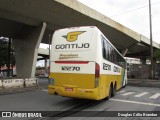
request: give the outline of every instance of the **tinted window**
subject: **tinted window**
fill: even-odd
[[[124,63],[125,65],[125,60],[124,59],[115,49],[103,36],[101,36],[102,42],[102,48],[103,58],[113,63],[123,67],[125,66]]]

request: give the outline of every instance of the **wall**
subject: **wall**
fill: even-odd
[[[18,89],[32,87],[37,87],[38,85],[38,80],[35,78],[26,78],[24,79],[1,79],[0,82],[0,91],[7,90]]]
[[[150,73],[150,65],[132,64],[134,65],[130,65],[129,68],[128,74],[128,78],[135,78],[138,79],[136,78],[141,79],[150,79],[151,78]],[[154,78],[156,79],[160,79],[160,64],[154,64]]]

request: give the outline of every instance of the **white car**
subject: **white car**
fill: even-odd
[[[42,74],[39,74],[39,77],[44,78],[48,78],[49,75],[46,73]]]

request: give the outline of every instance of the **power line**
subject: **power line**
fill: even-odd
[[[126,11],[122,13],[120,13],[109,17],[114,17],[124,14],[135,11],[141,9],[142,9],[149,6],[150,5],[147,5],[134,9],[127,11]],[[152,5],[159,4],[160,2],[155,3],[151,4]]]

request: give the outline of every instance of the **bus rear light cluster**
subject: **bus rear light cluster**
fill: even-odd
[[[100,72],[100,68],[98,63],[96,63],[95,68],[95,78],[99,78]]]
[[[98,87],[99,83],[100,71],[100,67],[98,63],[96,63],[95,66],[95,87],[94,85],[95,88]]]

